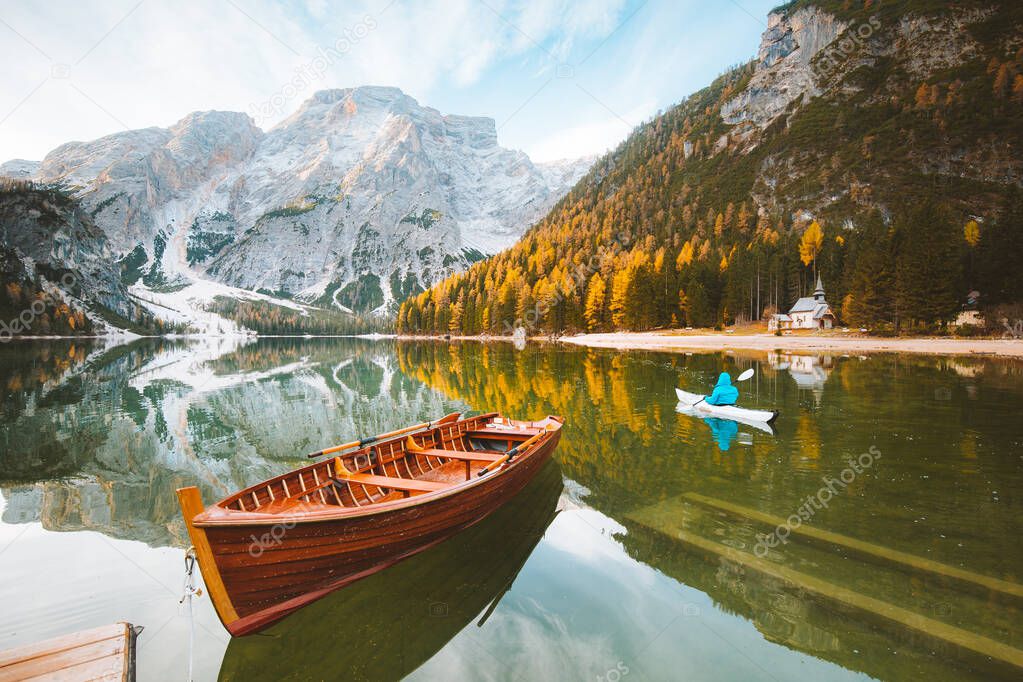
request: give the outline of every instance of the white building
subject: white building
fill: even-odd
[[[775,314],[769,321],[769,330],[784,329],[831,329],[835,322],[835,316],[826,300],[821,278],[818,276],[815,290],[812,296],[799,298],[787,314]]]

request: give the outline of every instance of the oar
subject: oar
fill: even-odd
[[[370,444],[377,441],[415,431],[421,429],[428,428],[458,420],[460,413],[455,412],[445,416],[437,420],[423,423],[390,432],[377,435],[324,449],[307,455],[308,458],[314,458],[333,453]]]
[[[503,457],[493,462],[479,472],[477,476],[481,477],[493,470],[509,462],[522,451],[526,449],[547,433],[547,426],[539,433],[512,448],[505,453]]]
[[[747,380],[753,376],[755,372],[754,368],[750,368],[743,372],[737,377],[736,382],[742,382]],[[691,407],[694,407],[702,402],[704,402],[708,396],[703,396],[702,398],[691,405]]]

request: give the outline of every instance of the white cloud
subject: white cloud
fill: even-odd
[[[565,0],[550,0],[546,2],[526,2],[515,12],[513,20],[523,33],[533,41],[543,44],[550,43],[547,47],[557,62],[566,61],[576,42],[607,34],[614,30],[625,5],[625,0],[592,0],[582,3]]]
[[[306,0],[306,6],[309,13],[314,17],[322,20],[327,16],[329,7],[327,1],[328,0]]]
[[[273,10],[261,16],[263,25],[273,25],[275,38],[227,3],[214,3],[149,1],[102,4],[18,4],[5,7],[1,18],[29,40],[4,38],[0,45],[0,59],[15,67],[4,72],[0,94],[0,116],[10,115],[0,126],[0,157],[23,156],[37,158],[64,141],[96,138],[122,129],[169,125],[191,111],[219,108],[241,110],[258,92],[260,83],[283,81],[299,59],[284,44],[299,50],[309,47],[302,33],[288,18]],[[26,99],[22,100],[39,82],[44,84]],[[29,45],[35,42],[45,55]]]
[[[493,59],[497,51],[497,45],[489,40],[476,47],[472,53],[467,55],[456,68],[455,73],[456,82],[460,85],[469,85],[477,82],[483,72]]]
[[[719,63],[732,26],[715,26],[721,35],[712,37],[703,15],[721,15],[692,0],[595,0],[581,4],[564,0],[426,0],[413,2],[300,0],[289,5],[266,0],[91,0],[55,3],[9,0],[0,2],[0,106],[0,161],[15,157],[38,159],[62,142],[94,138],[123,129],[170,125],[192,111],[218,109],[252,112],[304,72],[306,79],[277,113],[259,123],[267,128],[291,113],[316,90],[372,84],[398,86],[423,103],[451,113],[493,116],[499,122],[515,119],[501,131],[501,142],[550,157],[596,152],[619,141],[628,130],[574,87],[555,88],[530,102],[530,96],[557,72],[557,63],[575,64],[594,92],[615,109],[630,109],[623,117],[632,123],[689,92],[688,82],[706,82],[729,62]],[[323,72],[307,77],[317,49],[344,43],[349,48]],[[755,50],[757,26],[747,26],[744,41],[732,53],[751,55]],[[583,70],[576,64],[607,39]],[[747,0],[747,8],[756,11],[773,0]],[[370,17],[374,28],[351,38]],[[639,7],[623,29],[618,26]]]

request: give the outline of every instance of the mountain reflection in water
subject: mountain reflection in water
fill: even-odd
[[[0,454],[0,480],[6,501],[5,522],[39,521],[52,530],[97,530],[113,537],[140,540],[153,546],[189,544],[175,496],[176,488],[195,483],[208,502],[306,462],[304,453],[358,434],[376,433],[390,428],[397,413],[425,419],[466,406],[441,399],[434,391],[395,372],[393,354],[371,342],[349,343],[340,358],[336,344],[282,339],[245,345],[243,338],[201,342],[142,342],[124,347],[89,352],[80,344],[64,348],[21,344],[15,347],[35,353],[30,361],[0,363],[1,381],[21,389],[6,396],[0,437],[5,446]]]

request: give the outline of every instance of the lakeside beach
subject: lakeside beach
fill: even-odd
[[[599,348],[654,350],[726,350],[731,349],[754,350],[821,351],[852,353],[887,353],[892,352],[941,355],[986,355],[1004,357],[1023,357],[1023,339],[960,339],[931,337],[909,338],[889,338],[858,336],[813,336],[793,335],[708,333],[688,334],[653,332],[618,332],[613,333],[585,334],[561,337],[560,341],[571,344]]]

